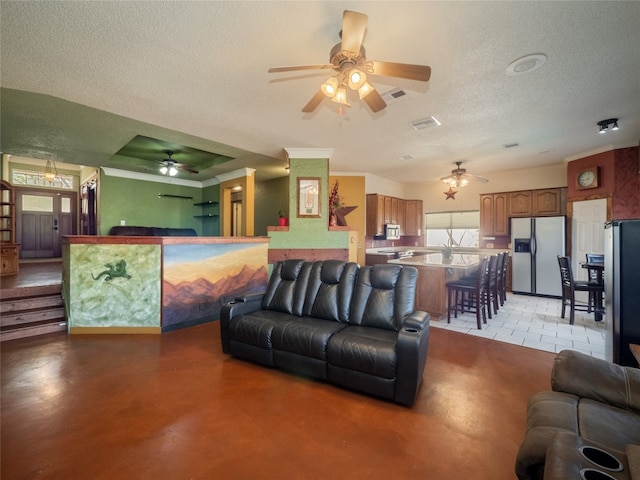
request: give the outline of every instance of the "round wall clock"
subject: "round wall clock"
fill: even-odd
[[[578,190],[585,189],[595,188],[599,186],[598,167],[590,167],[579,172],[576,178],[576,186]]]

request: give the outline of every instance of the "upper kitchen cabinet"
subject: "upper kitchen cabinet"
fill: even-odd
[[[566,188],[552,188],[550,189],[541,189],[537,190],[509,192],[508,213],[509,217],[553,216],[566,214]]]
[[[529,217],[533,216],[532,195],[532,191],[519,191],[515,192],[509,192],[508,213],[508,217]]]
[[[532,192],[533,206],[533,212],[534,216],[551,216],[564,215],[566,212],[566,188],[554,188],[550,189],[535,190]]]
[[[366,194],[366,235],[371,237],[384,234],[384,224],[389,222],[385,222],[385,196],[374,194]]]
[[[422,200],[405,200],[405,223],[404,234],[408,236],[421,236],[422,232],[423,204]]]
[[[508,235],[508,217],[507,213],[508,197],[507,193],[480,194],[480,224],[481,236],[504,236]]]
[[[384,234],[384,224],[396,224],[400,226],[401,235],[412,236],[420,236],[422,233],[422,200],[406,200],[393,197],[374,194],[366,194],[366,235],[372,237]]]

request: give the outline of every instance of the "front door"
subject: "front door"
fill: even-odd
[[[20,245],[20,258],[24,259],[37,258],[57,258],[61,256],[62,235],[73,235],[77,233],[77,193],[16,188],[16,233],[17,241]]]

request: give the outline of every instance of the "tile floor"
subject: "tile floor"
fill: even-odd
[[[475,314],[470,313],[458,314],[457,320],[452,317],[449,325],[446,314],[439,318],[432,316],[430,323],[432,327],[447,329],[491,339],[556,353],[567,348],[580,351],[598,358],[605,358],[604,348],[605,322],[595,322],[592,315],[585,312],[576,312],[574,326],[569,325],[568,318],[569,314],[568,307],[565,319],[560,318],[561,300],[508,293],[506,302],[492,319],[488,319],[482,330],[477,329]]]

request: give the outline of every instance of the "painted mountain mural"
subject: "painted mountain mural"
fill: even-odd
[[[192,244],[188,250],[165,248],[164,260],[162,326],[163,331],[219,319],[221,306],[239,295],[265,292],[268,279],[267,262],[267,245],[209,245],[194,249]]]

